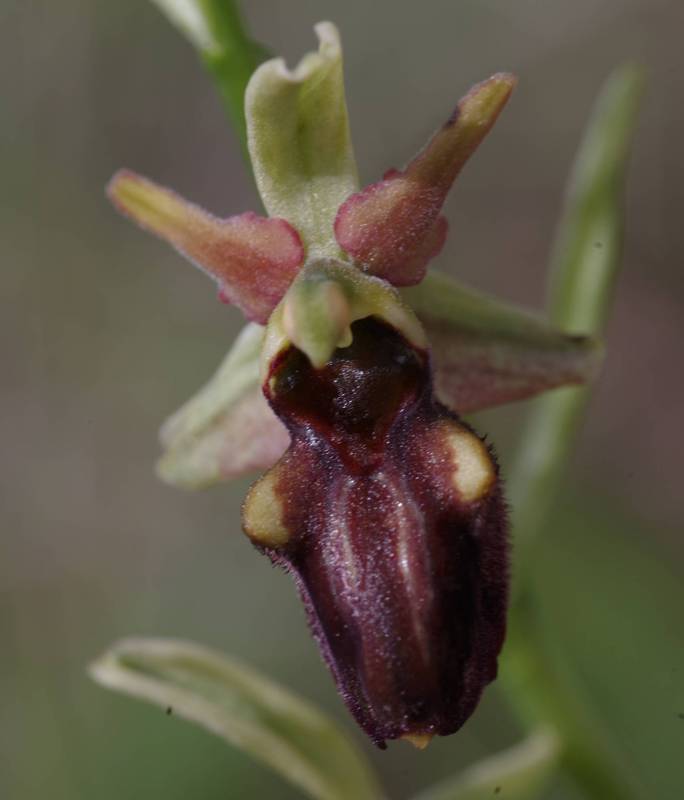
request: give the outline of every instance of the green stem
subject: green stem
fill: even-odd
[[[245,159],[249,165],[244,101],[245,89],[252,74],[260,64],[269,57],[267,50],[251,39],[243,22],[236,0],[151,0],[186,37],[196,49],[215,81],[227,112],[241,143]]]
[[[241,142],[248,163],[246,126],[244,104],[245,89],[252,74],[259,65],[270,56],[268,51],[249,37],[236,2],[232,0],[201,0],[201,6],[203,10],[216,47],[202,52],[202,59],[214,77],[230,119]]]

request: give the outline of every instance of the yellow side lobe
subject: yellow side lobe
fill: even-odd
[[[496,479],[495,469],[490,455],[485,445],[477,436],[466,429],[459,426],[450,426],[447,435],[447,442],[455,468],[452,477],[453,483],[461,498],[468,503],[481,499],[490,490]]]
[[[275,548],[284,546],[287,542],[290,534],[283,521],[283,509],[282,502],[276,493],[277,471],[275,467],[261,477],[250,489],[243,505],[242,516],[243,526],[248,536],[256,543],[264,547]]]

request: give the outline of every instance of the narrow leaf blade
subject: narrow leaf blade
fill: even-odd
[[[201,726],[264,763],[317,800],[345,800],[352,797],[362,800],[376,800],[381,796],[368,766],[350,741],[333,722],[312,706],[249,668],[212,650],[192,643],[174,640],[132,638],[117,643],[91,666],[92,678],[105,687],[137,697],[165,708],[171,708],[174,714]]]
[[[564,212],[559,225],[552,255],[548,309],[552,321],[565,329],[585,333],[598,333],[603,327],[609,308],[620,263],[623,222],[622,197],[629,155],[644,79],[642,70],[633,65],[624,65],[609,76],[595,104],[589,124],[574,163],[567,190]]]
[[[623,221],[622,192],[639,101],[643,86],[643,74],[638,68],[628,65],[616,70],[609,78],[600,94],[573,167],[564,212],[559,227],[553,256],[548,307],[552,322],[573,333],[600,337],[614,292],[619,268]],[[523,550],[542,528],[569,453],[575,440],[589,394],[587,389],[569,389],[538,400],[523,432],[522,444],[509,489],[513,502],[517,536]]]

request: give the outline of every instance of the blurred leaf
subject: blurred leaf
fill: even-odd
[[[620,264],[623,227],[623,191],[629,156],[644,80],[643,70],[633,65],[624,65],[611,75],[601,91],[575,161],[567,189],[564,213],[561,218],[553,250],[548,307],[550,316],[554,323],[574,333],[597,333],[601,331],[607,317]]]
[[[540,728],[522,742],[505,751],[486,758],[466,769],[457,778],[447,780],[419,794],[414,800],[490,800],[500,794],[503,800],[532,800],[540,795],[547,784],[557,764],[560,749],[558,738],[551,728]]]
[[[513,469],[510,485],[517,548],[516,587],[523,587],[513,608],[502,683],[511,701],[528,720],[553,723],[563,738],[564,766],[589,797],[599,800],[622,800],[643,794],[629,763],[625,764],[610,734],[587,699],[581,682],[563,658],[558,657],[556,644],[563,635],[547,640],[541,620],[546,604],[527,584],[524,571],[536,563],[529,550],[544,528],[555,529],[557,519],[550,523],[550,512],[558,494],[559,484],[579,428],[590,389],[562,389],[537,400],[522,436],[518,459]],[[601,335],[617,278],[622,230],[622,187],[643,79],[640,71],[629,65],[614,72],[600,94],[574,166],[555,247],[548,308],[552,322],[572,333]],[[573,576],[584,590],[583,568],[579,563]],[[596,587],[597,597],[605,593],[605,586]],[[567,562],[559,559],[558,568],[567,569]]]
[[[526,398],[559,386],[584,383],[594,375],[601,358],[601,348],[590,338],[568,336],[533,314],[469,288],[440,273],[431,272],[422,283],[400,292],[417,314],[426,329],[432,350],[437,392],[443,402],[463,414]]]
[[[626,65],[612,74],[600,93],[573,168],[565,207],[554,250],[548,305],[551,321],[564,330],[575,334],[600,335],[606,320],[619,269],[622,231],[622,191],[643,80],[641,70]],[[537,400],[522,435],[517,462],[512,470],[509,492],[513,502],[516,537],[524,546],[537,535],[546,518],[582,418],[589,389],[564,389]]]
[[[627,509],[605,506],[605,499],[593,498],[586,492],[568,495],[557,506],[553,527],[541,538],[535,555],[534,578],[538,597],[543,598],[538,610],[545,638],[558,660],[574,672],[585,699],[589,701],[619,748],[617,769],[633,771],[644,785],[643,798],[675,798],[681,795],[684,724],[684,632],[681,621],[684,604],[684,583],[664,560],[655,556],[650,543],[659,538]]]
[[[264,328],[251,322],[244,328],[215,374],[207,384],[179,410],[164,423],[160,433],[160,438],[165,451],[157,466],[158,474],[165,482],[184,488],[201,488],[272,466],[284,452],[289,442],[289,434],[271,410],[262,394],[259,379],[259,355],[264,336]]]
[[[243,24],[235,0],[151,0],[189,40],[199,52],[205,64],[212,74],[222,95],[226,108],[246,152],[246,131],[244,105],[245,88],[256,67],[270,56],[261,45],[249,39]]]
[[[209,649],[187,642],[157,639],[127,639],[116,644],[91,666],[91,676],[103,686],[143,699],[168,709],[174,714],[198,724],[267,765],[311,796],[320,800],[378,800],[381,794],[368,765],[346,735],[329,719],[307,702],[286,691],[249,668]]]
[[[347,197],[359,188],[347,116],[340,39],[333,23],[323,22],[314,26],[320,42],[318,51],[307,54],[293,70],[288,69],[283,59],[274,59],[260,66],[249,82],[245,99],[249,149],[258,188],[268,215],[286,219],[297,229],[305,243],[309,256],[338,256],[340,252],[333,231],[333,224],[338,208]]]
[[[562,766],[589,797],[598,800],[628,800],[632,798],[646,799],[641,782],[617,745],[610,728],[587,696],[586,689],[558,645],[564,634],[562,627],[555,624],[552,637],[544,624],[546,599],[528,586],[526,592],[519,598],[509,621],[506,646],[502,654],[499,686],[506,690],[508,699],[528,729],[543,724],[553,726],[562,742]],[[581,574],[579,570],[573,574],[576,581]]]

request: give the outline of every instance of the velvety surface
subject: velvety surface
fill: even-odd
[[[496,658],[503,642],[508,575],[505,513],[493,456],[474,433],[434,399],[430,367],[426,353],[415,349],[387,325],[371,318],[354,323],[352,345],[337,351],[327,367],[316,371],[300,352],[291,347],[274,364],[265,385],[272,407],[288,428],[294,443],[271,472],[275,493],[282,504],[281,523],[290,536],[282,547],[266,548],[272,559],[293,573],[307,607],[310,624],[344,698],[357,720],[377,744],[408,734],[444,735],[455,732],[472,713],[486,684],[496,676]],[[476,456],[474,493],[459,491],[459,476],[469,470],[468,455]],[[249,499],[246,504],[247,528],[252,514]]]

